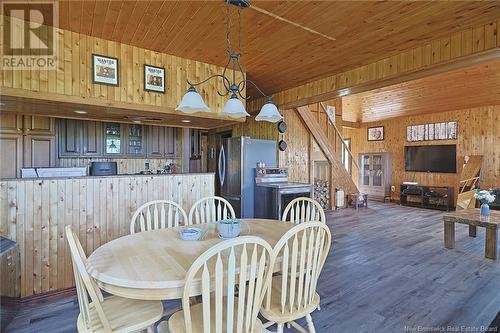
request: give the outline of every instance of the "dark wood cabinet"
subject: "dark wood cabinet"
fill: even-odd
[[[179,145],[178,135],[178,131],[177,128],[167,127],[165,129],[166,137],[165,142],[166,146],[165,151],[165,156],[168,157],[175,158],[173,157],[178,157],[179,153],[178,145]]]
[[[69,119],[61,119],[59,122],[58,132],[59,130],[59,157],[68,157],[81,156],[83,152],[82,148],[81,129],[81,121],[77,120]]]
[[[54,136],[40,135],[25,135],[24,138],[24,157],[23,168],[49,167],[53,167],[57,165],[55,137]]]
[[[164,127],[156,126],[148,126],[147,131],[147,158],[161,158],[165,156],[165,134]]]
[[[125,127],[127,128],[126,133],[126,140],[125,138],[126,146],[126,154],[134,156],[141,157],[145,155],[144,138],[144,128],[142,125],[134,124],[130,124]]]
[[[83,129],[82,135],[83,145],[83,156],[98,156],[102,155],[103,146],[102,133],[102,123],[97,121],[83,121],[82,129]]]
[[[193,159],[197,159],[201,157],[201,131],[197,129],[191,129],[190,132],[190,158]]]
[[[15,113],[7,112],[0,112],[0,132],[3,134],[22,134],[23,128],[23,116]]]
[[[177,128],[156,126],[148,126],[147,145],[147,157],[152,158],[175,158],[179,156],[179,145],[178,132]]]

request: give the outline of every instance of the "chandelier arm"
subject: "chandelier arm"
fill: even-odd
[[[238,88],[238,92],[237,92],[240,97],[241,98],[245,100],[249,100],[251,98],[250,96],[246,96],[246,97],[242,95],[241,91],[244,89],[245,85],[245,80],[243,80],[239,82],[237,86]]]
[[[188,80],[186,80],[189,85],[194,87],[202,84],[208,81],[213,78],[219,77],[222,78],[224,85],[224,86],[226,89],[226,93],[220,93],[218,90],[217,92],[220,96],[224,96],[228,95],[230,91],[228,88],[228,87],[230,84],[229,80],[224,76],[220,74],[214,74],[203,80],[195,83]]]
[[[239,61],[239,57],[238,56],[237,63],[237,64],[243,80],[239,83],[243,82],[243,87],[242,85],[241,89],[244,89],[246,84],[246,76],[242,66]],[[238,88],[240,88],[240,84],[238,84]]]
[[[266,94],[260,89],[256,83],[251,80],[247,79],[244,80],[238,84],[239,87],[241,83],[242,85],[242,82],[251,83],[258,91],[261,95],[269,100],[271,99],[271,96],[270,96]]]
[[[225,66],[222,74],[224,86],[227,92],[224,96],[230,93],[230,81],[228,80],[226,75],[227,69],[232,59],[230,55],[230,51],[228,49],[229,56],[228,60]]]

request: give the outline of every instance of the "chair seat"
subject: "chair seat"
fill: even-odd
[[[287,323],[301,318],[317,309],[320,303],[320,298],[319,294],[315,292],[311,302],[308,306],[297,309],[296,305],[291,312],[288,301],[289,293],[287,291],[287,301],[284,313],[281,310],[281,290],[282,276],[275,276],[272,280],[272,289],[270,306],[267,310],[265,307],[267,300],[264,296],[263,305],[260,311],[261,315],[268,320],[277,323]],[[295,298],[295,304],[298,302]]]
[[[190,307],[191,313],[192,333],[204,333],[203,326],[203,307],[202,303],[199,303]],[[182,309],[172,315],[168,320],[170,333],[182,333],[186,332],[184,318],[184,313]],[[211,325],[210,332],[216,332],[215,326],[216,322],[215,317],[215,310],[210,310],[211,318]],[[255,333],[268,331],[263,328],[262,323],[259,319],[256,320],[254,331]],[[236,296],[234,299],[234,310],[235,318],[238,311],[238,299]],[[222,332],[230,333],[226,329],[227,322],[225,317],[223,315]],[[226,305],[225,299],[224,297],[223,308],[224,310]],[[215,304],[212,299],[210,304]],[[236,333],[236,327],[232,330]],[[245,331],[244,327],[242,331]],[[236,323],[236,320],[233,322]]]
[[[105,298],[101,305],[106,317],[109,322],[113,332],[121,332],[119,333],[131,332],[144,329],[161,319],[163,315],[163,304],[159,301],[150,301],[136,300],[115,296],[110,296]],[[77,324],[78,332],[105,332],[96,310],[92,303],[90,303],[90,327],[86,328],[81,315],[78,316]]]

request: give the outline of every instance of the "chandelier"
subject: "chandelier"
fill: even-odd
[[[241,51],[241,9],[250,5],[248,0],[225,0],[226,4],[226,34],[227,44],[226,51],[228,55],[228,60],[221,74],[215,74],[199,82],[191,82],[187,80],[189,87],[188,91],[183,97],[176,110],[186,113],[211,112],[210,108],[207,106],[202,97],[197,91],[195,87],[200,85],[214,78],[218,78],[222,80],[224,87],[224,92],[216,92],[221,96],[230,96],[223,109],[221,114],[234,118],[240,118],[250,116],[246,111],[243,102],[251,98],[243,93],[247,85],[252,84],[259,93],[267,99],[266,103],[262,107],[255,119],[259,121],[278,122],[283,118],[272,100],[271,96],[267,95],[251,80],[247,79],[240,61]],[[230,13],[230,5],[235,5],[238,9],[238,52],[234,51],[231,46],[231,31],[232,25]],[[236,72],[240,73],[242,80],[237,83]],[[227,76],[229,67],[233,74]]]

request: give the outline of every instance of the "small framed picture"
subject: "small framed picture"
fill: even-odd
[[[367,137],[368,141],[383,141],[384,139],[384,126],[380,126],[376,127],[369,127],[367,130]]]
[[[144,90],[147,91],[154,92],[165,93],[165,68],[157,67],[144,64]]]
[[[92,54],[92,59],[93,83],[100,84],[116,86],[120,85],[119,84],[119,64],[117,58],[110,57],[94,54]]]

